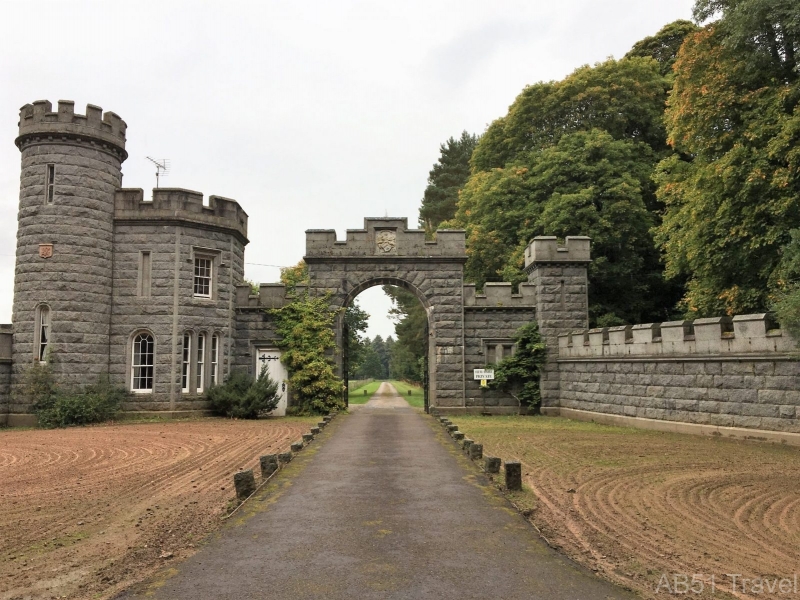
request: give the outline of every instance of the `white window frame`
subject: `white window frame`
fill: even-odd
[[[51,341],[51,320],[50,316],[51,312],[48,304],[40,304],[36,309],[35,314],[34,347],[34,360],[41,364],[47,364],[48,349]]]
[[[210,356],[210,378],[209,382],[211,386],[218,384],[219,366],[219,334],[214,334],[211,339]]]
[[[183,336],[182,357],[181,386],[182,393],[187,393],[190,391],[191,363],[192,353],[191,355],[192,339],[192,334],[189,332],[185,332]]]
[[[135,334],[132,340],[131,351],[131,392],[138,394],[153,393],[155,378],[155,337],[150,331],[140,331]],[[151,345],[150,352],[143,354],[137,351],[137,346],[144,337],[148,338]],[[141,376],[141,369],[146,369],[150,367],[150,387],[137,387],[137,382],[141,382],[142,378],[147,379],[147,375]],[[141,360],[142,356],[149,356],[150,363]]]
[[[193,264],[193,296],[196,298],[209,299],[213,298],[214,288],[214,272],[215,262],[213,256],[206,254],[195,254]],[[207,274],[198,274],[198,268],[207,269]],[[202,290],[207,287],[207,290],[198,292],[198,288]],[[203,262],[202,266],[199,264]]]
[[[197,338],[196,351],[196,390],[198,394],[203,393],[205,381],[205,362],[206,340],[207,336],[205,332],[203,332],[198,334]]]

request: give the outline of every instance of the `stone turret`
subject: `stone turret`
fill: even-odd
[[[559,345],[558,335],[564,332],[588,327],[588,295],[587,268],[590,262],[590,238],[582,236],[567,237],[564,246],[560,247],[555,236],[540,236],[531,241],[525,251],[525,269],[529,283],[536,285],[536,316],[541,334],[548,346],[548,360],[542,376],[542,407],[553,406],[558,400],[557,358]]]
[[[15,383],[23,371],[42,359],[50,362],[57,380],[66,384],[90,382],[108,371],[109,329],[111,310],[114,202],[116,189],[121,185],[121,163],[128,157],[125,148],[126,123],[115,114],[87,104],[85,115],[75,114],[73,101],[58,101],[58,110],[53,112],[51,102],[42,100],[23,106],[20,111],[19,134],[15,142],[22,155],[13,313],[14,333],[13,358]],[[27,413],[30,407],[12,404],[10,413]]]

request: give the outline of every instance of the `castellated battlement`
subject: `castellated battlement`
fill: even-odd
[[[333,258],[341,256],[385,257],[389,258],[404,257],[450,257],[464,261],[465,249],[465,232],[461,230],[438,230],[436,236],[436,240],[426,240],[424,230],[408,229],[408,220],[404,218],[364,218],[364,229],[346,230],[346,240],[338,241],[335,230],[306,230],[306,258]]]
[[[115,190],[115,221],[128,223],[139,222],[182,222],[205,228],[218,229],[235,232],[243,243],[247,244],[247,230],[248,216],[235,200],[213,195],[209,197],[208,205],[203,205],[203,193],[179,188],[154,188],[152,200],[145,200],[143,190],[136,188]]]
[[[539,263],[571,263],[584,264],[590,262],[590,238],[585,236],[566,236],[564,247],[559,247],[557,236],[537,236],[528,245],[525,252],[525,267]]]
[[[612,357],[645,358],[655,356],[726,356],[785,353],[796,351],[797,342],[784,331],[776,329],[769,314],[751,314],[732,317],[722,317],[643,324],[575,331],[559,335],[559,359],[574,358],[599,358]]]
[[[281,308],[306,291],[307,286],[295,286],[294,291],[287,291],[286,286],[281,283],[263,283],[260,284],[258,293],[254,294],[249,284],[240,284],[236,286],[235,307],[238,309],[268,309]]]
[[[74,101],[58,100],[58,111],[53,112],[51,101],[39,100],[25,105],[20,110],[19,135],[15,142],[19,148],[36,141],[45,142],[62,140],[66,139],[71,141],[80,140],[115,149],[122,155],[122,161],[126,158],[125,146],[127,125],[118,115],[110,111],[103,112],[102,108],[87,103],[85,114],[75,114]]]
[[[520,284],[518,293],[512,293],[512,283],[485,283],[482,293],[478,293],[474,284],[464,285],[464,304],[466,308],[536,308],[536,286],[529,284]]]

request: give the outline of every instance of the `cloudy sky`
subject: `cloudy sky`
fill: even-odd
[[[154,188],[154,169],[145,156],[171,159],[172,170],[162,186],[181,187],[237,199],[250,216],[246,277],[263,282],[278,280],[278,266],[293,265],[303,256],[306,228],[332,228],[342,238],[347,228],[361,228],[364,216],[404,216],[414,226],[428,173],[439,154],[439,144],[464,130],[480,134],[492,120],[502,116],[526,83],[562,78],[579,66],[622,55],[637,41],[677,18],[690,18],[693,0],[453,1],[449,0],[257,2],[227,1],[96,2],[71,0],[29,2],[0,0],[0,311],[0,323],[11,321],[20,154],[14,144],[20,106],[38,99],[74,99],[78,113],[90,102],[117,113],[128,123],[128,160],[123,164],[124,187]],[[385,314],[389,304],[378,287],[360,295],[361,305],[374,315],[368,333],[386,336],[394,331]]]

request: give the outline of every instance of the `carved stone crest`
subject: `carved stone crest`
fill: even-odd
[[[49,258],[53,256],[53,244],[39,244],[39,256],[44,259]]]
[[[383,230],[377,232],[376,241],[378,251],[382,254],[392,254],[396,253],[396,232],[391,230]]]

